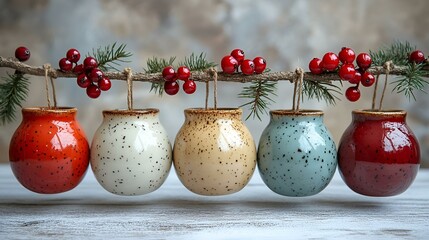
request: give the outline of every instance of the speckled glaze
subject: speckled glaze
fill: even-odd
[[[357,110],[352,113],[352,122],[344,133],[340,141],[338,153],[339,165],[339,170],[343,179],[352,190],[360,194],[370,196],[390,196],[397,195],[403,192],[411,185],[417,174],[420,163],[420,154],[419,145],[416,138],[406,123],[406,112],[402,111],[397,111],[377,112],[365,110]]]
[[[263,132],[261,136],[258,148],[258,168],[261,176],[266,185],[273,191],[281,195],[301,197],[314,195],[322,191],[330,182],[335,172],[337,164],[336,151],[336,147],[331,135],[327,129],[323,122],[323,112],[319,111],[305,110],[296,113],[289,110],[274,110],[269,112],[271,117],[270,122]]]
[[[159,188],[164,182],[167,177],[171,167],[172,159],[172,149],[165,130],[159,121],[158,117],[159,109],[144,109],[142,110],[117,110],[103,111],[103,122],[97,130],[92,141],[91,152],[91,166],[95,176],[99,183],[109,192],[119,195],[140,195],[152,192]]]
[[[174,146],[174,165],[179,178],[186,188],[195,193],[202,195],[224,195],[233,193],[239,191],[247,184],[251,177],[256,166],[256,149],[254,141],[249,131],[241,120],[242,113],[241,109],[222,109],[185,109],[185,121],[177,135]]]
[[[38,108],[22,108],[22,114],[23,118],[21,123],[15,132],[10,142],[9,155],[10,163],[13,173],[21,184],[28,189],[34,192],[48,194],[61,193],[71,190],[79,184],[85,175],[89,162],[89,146],[85,135],[75,118],[77,110],[76,108],[59,108],[51,109],[36,107]]]

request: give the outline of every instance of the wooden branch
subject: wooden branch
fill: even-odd
[[[248,76],[241,73],[233,74],[226,74],[222,72],[218,72],[218,81],[235,82],[244,83],[256,80],[278,81],[282,81],[284,80],[292,82],[296,79],[295,71],[283,71],[279,72],[272,72],[260,74],[256,74]],[[31,66],[11,58],[5,58],[0,56],[0,67],[5,67],[17,70],[25,74],[37,76],[45,76],[45,70],[41,67]],[[337,73],[326,73],[319,75],[315,75],[305,71],[304,76],[304,80],[327,82],[340,79]],[[139,72],[134,72],[132,78],[133,81],[149,82],[160,82],[164,81],[160,73],[150,74]],[[49,71],[48,76],[55,78],[75,78],[78,76],[71,72],[67,73],[57,69]],[[212,79],[208,72],[194,71],[191,78],[195,81],[206,82]],[[105,74],[108,78],[118,80],[127,80],[127,74],[123,72],[105,72]],[[391,75],[405,75],[406,66],[393,66],[392,70],[388,73]],[[370,67],[369,71],[374,74],[383,74],[387,71],[381,66]],[[429,73],[424,76],[429,78]],[[429,70],[428,65],[424,68]]]

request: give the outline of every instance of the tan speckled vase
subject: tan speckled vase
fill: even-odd
[[[174,165],[179,178],[186,188],[195,193],[203,195],[224,195],[233,193],[242,189],[249,181],[254,171],[256,164],[256,149],[254,141],[249,131],[241,119],[242,113],[241,109],[232,108],[212,109],[196,109],[185,109],[185,121],[178,133],[175,140],[173,153]]]

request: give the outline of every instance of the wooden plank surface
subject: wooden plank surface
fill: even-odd
[[[404,193],[396,197],[376,198],[361,196],[348,189],[338,174],[324,191],[316,196],[301,198],[282,197],[272,192],[265,186],[256,171],[249,185],[240,192],[229,196],[215,197],[198,196],[186,190],[172,171],[164,185],[158,190],[148,195],[133,197],[124,197],[112,195],[100,187],[89,170],[83,182],[75,189],[66,193],[54,195],[42,195],[33,193],[23,188],[15,179],[8,165],[4,164],[0,166],[0,239],[124,239],[219,239],[408,239],[427,239],[429,232],[429,170],[421,170],[412,186]]]

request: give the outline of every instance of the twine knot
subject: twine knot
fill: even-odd
[[[299,68],[296,68],[295,72],[298,76],[300,78],[302,77],[300,76],[304,74],[304,70],[300,67],[297,67]]]
[[[389,71],[390,72],[394,67],[394,65],[392,61],[391,60],[386,62],[383,64],[383,66],[386,70],[387,75]]]
[[[44,65],[43,63],[43,68],[45,71],[45,76],[48,76],[52,78],[57,78],[58,76],[58,75],[55,69],[52,68],[51,64],[47,63],[45,63]]]

